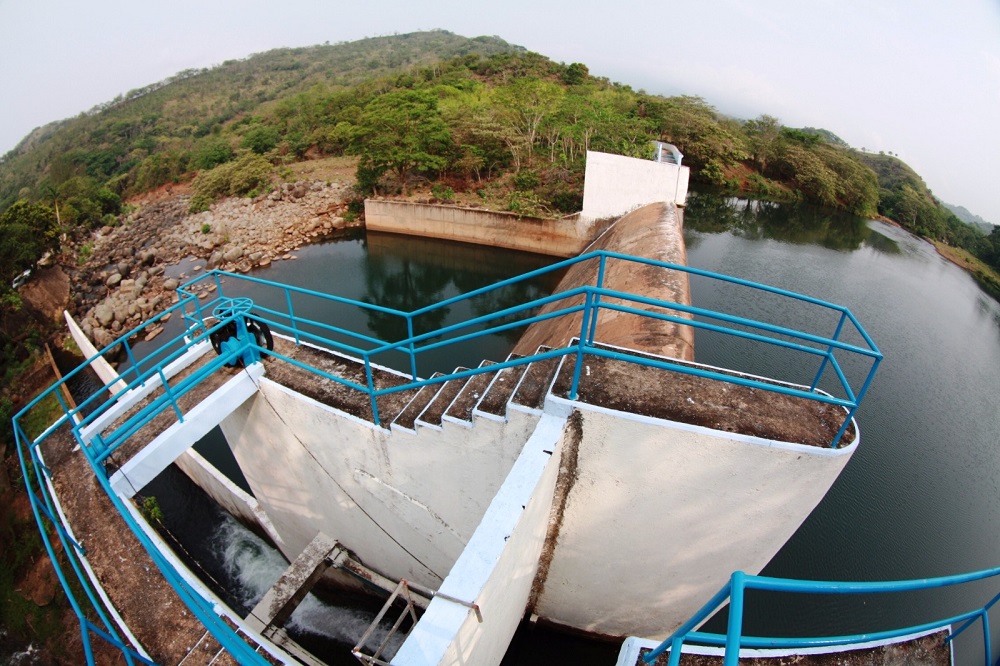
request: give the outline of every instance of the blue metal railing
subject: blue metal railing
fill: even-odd
[[[582,312],[585,321],[575,342],[554,355],[576,355],[577,360],[570,395],[575,399],[579,383],[579,366],[585,353],[748,386],[845,407],[846,417],[830,446],[837,446],[866,393],[882,359],[879,349],[848,308],[777,288],[685,266],[599,250],[409,312],[330,295],[247,276],[210,272],[182,286],[179,292],[193,296],[199,284],[210,281],[216,285],[220,299],[226,297],[222,277],[261,290],[279,290],[281,296],[270,300],[288,305],[286,310],[254,305],[253,316],[294,337],[297,343],[311,341],[361,359],[367,366],[395,352],[407,356],[411,383],[375,390],[369,371],[366,387],[333,377],[328,378],[369,394],[376,423],[380,423],[376,399],[381,395],[446,381],[457,375],[449,375],[427,380],[417,380],[417,362],[420,355],[447,346],[492,335],[540,321]],[[674,323],[817,357],[817,371],[807,389],[692,366],[607,350],[595,345],[599,312],[612,311]],[[836,314],[838,323],[831,338],[724,313],[607,289],[604,284],[607,261],[621,261],[681,272],[776,295]],[[421,317],[523,281],[573,266],[582,262],[597,262],[595,282],[448,326],[414,335],[415,322]],[[365,334],[295,315],[292,295],[321,299],[401,319],[409,336],[397,341],[383,341]],[[853,387],[837,354],[866,359],[871,363],[859,388]],[[826,369],[832,368],[843,397],[831,396],[817,389]],[[540,360],[534,355],[503,364],[467,371],[462,374],[477,374]],[[206,306],[195,300],[196,309],[184,314],[193,327],[201,324]],[[846,330],[854,331],[862,343],[850,344],[843,340]],[[338,342],[325,335],[308,332],[308,328],[343,338]],[[538,315],[534,312],[547,305],[549,309]],[[309,371],[314,369],[285,358]]]
[[[685,643],[724,647],[724,666],[737,666],[741,648],[759,649],[764,648],[794,651],[810,648],[827,648],[849,646],[864,643],[885,642],[961,623],[945,640],[951,642],[978,620],[982,623],[984,646],[984,665],[993,666],[989,612],[1000,599],[999,593],[983,605],[951,616],[937,618],[929,622],[884,631],[859,634],[801,638],[784,638],[744,636],[742,630],[747,591],[753,590],[805,594],[834,595],[893,594],[952,587],[1000,577],[1000,567],[970,573],[941,577],[887,582],[808,581],[748,575],[740,571],[734,572],[727,583],[693,616],[654,649],[642,656],[645,663],[654,663],[660,655],[669,650],[668,666],[677,666]],[[727,634],[700,632],[694,630],[729,601]]]
[[[48,483],[50,472],[42,463],[39,446],[59,428],[70,427],[93,472],[117,510],[173,588],[216,639],[242,663],[265,663],[214,611],[212,605],[184,580],[146,535],[110,485],[106,465],[125,442],[164,410],[172,410],[181,422],[185,417],[179,399],[228,364],[256,362],[264,351],[247,331],[243,318],[249,316],[291,336],[299,344],[312,342],[361,359],[365,370],[364,384],[330,374],[272,350],[268,355],[368,395],[375,423],[379,424],[378,398],[387,394],[561,356],[575,357],[570,397],[576,399],[584,355],[594,355],[758,388],[844,407],[845,422],[830,446],[836,446],[868,389],[883,355],[847,308],[778,289],[693,268],[609,252],[593,252],[409,312],[246,276],[212,271],[179,287],[179,302],[131,332],[121,336],[32,401],[14,417],[15,440],[29,497],[44,543],[80,623],[87,663],[92,663],[91,636],[97,636],[122,650],[127,662],[152,663],[120,636],[81,570],[85,550],[72,540],[57,513]],[[602,347],[595,342],[599,334],[598,316],[603,309],[720,333],[819,358],[818,369],[811,386],[792,386]],[[604,284],[608,263],[620,261],[682,272],[785,297],[837,314],[838,324],[831,338],[727,314],[608,289]],[[422,380],[417,377],[418,357],[434,350],[559,317],[581,315],[580,329],[575,341],[567,346],[487,366]],[[518,283],[583,262],[596,262],[594,283],[418,334],[419,318]],[[399,319],[405,325],[406,337],[390,342],[327,322],[308,319],[296,313],[295,300],[315,299]],[[64,384],[119,347],[127,360],[116,378],[75,408],[68,406],[59,392]],[[173,368],[196,346],[235,323],[240,334],[236,342],[223,345],[220,355],[175,381]],[[166,322],[176,312],[185,322],[183,333],[160,344],[153,352],[141,359],[135,354],[132,338]],[[38,437],[29,437],[22,425],[28,415],[54,393],[64,414]],[[409,380],[390,387],[376,387],[373,368],[392,354],[404,354],[410,371]],[[276,290],[279,305],[236,307],[226,288],[231,280],[257,291]],[[870,364],[859,389],[852,387],[838,355],[866,359]],[[113,426],[115,405],[135,392],[149,393],[148,402]],[[57,557],[47,526],[53,528],[73,574],[81,581],[83,593],[80,599],[68,584],[65,566]],[[839,397],[819,391],[817,386],[827,367],[832,367],[842,392]],[[848,344],[842,334],[853,329],[864,344]],[[211,285],[218,295],[203,302]]]
[[[215,612],[213,603],[206,599],[185,580],[146,534],[111,487],[103,462],[124,440],[124,436],[117,437],[110,446],[98,436],[91,442],[84,439],[83,431],[129,391],[139,389],[143,383],[155,377],[167,380],[163,370],[187,352],[191,345],[204,340],[213,328],[190,340],[179,337],[169,341],[148,358],[137,361],[131,350],[130,337],[159,323],[192,304],[184,297],[180,302],[136,329],[118,338],[29,403],[13,419],[14,432],[24,485],[46,550],[80,625],[84,655],[89,665],[94,663],[92,637],[97,637],[120,650],[128,664],[154,663],[139,646],[123,636],[90,580],[84,573],[86,550],[71,537],[62,519],[50,487],[51,471],[43,462],[39,446],[61,428],[70,427],[96,478],[123,520],[147,552],[173,590],[221,645],[242,663],[265,665],[271,663],[257,653]],[[118,379],[105,384],[103,389],[72,409],[61,396],[61,387],[120,345],[129,360],[129,366],[121,372],[122,380],[135,377],[124,389],[117,389]],[[32,411],[53,394],[57,396],[63,415],[37,437],[29,437],[23,423]],[[184,391],[203,381],[223,364],[236,358],[238,353],[216,359],[194,374]],[[166,403],[176,407],[177,392],[165,384],[164,395],[154,401],[160,412]],[[82,591],[79,595],[69,583],[67,564]],[[49,527],[61,544],[61,557],[50,532]],[[136,429],[130,420],[125,430],[132,433]],[[147,408],[147,421],[156,414]]]

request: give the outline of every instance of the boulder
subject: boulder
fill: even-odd
[[[171,291],[176,290],[179,285],[179,281],[175,278],[169,278],[163,281],[163,289]]]
[[[225,261],[230,262],[234,262],[238,260],[243,257],[244,251],[242,247],[236,247],[231,249],[224,253],[223,257]]]
[[[94,316],[101,327],[108,327],[114,319],[114,310],[106,301],[97,306],[94,311]]]
[[[105,283],[109,287],[114,287],[118,285],[122,280],[122,274],[116,272],[106,279]]]
[[[114,337],[109,332],[103,328],[98,328],[93,331],[93,340],[97,349],[102,349],[110,344],[114,341]]]

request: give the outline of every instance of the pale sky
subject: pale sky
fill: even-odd
[[[336,2],[329,0],[177,0],[166,4],[138,0],[0,0],[0,155],[8,151],[35,127],[80,113],[119,94],[163,79],[185,69],[205,67],[265,50],[440,28],[466,36],[495,35],[561,62],[584,62],[592,73],[658,94],[700,95],[722,112],[748,119],[767,112],[789,126],[826,127],[858,149],[893,151],[920,173],[937,196],[1000,225],[1000,187],[993,163],[1000,154],[1000,0],[602,0],[507,0],[479,3],[469,0]]]

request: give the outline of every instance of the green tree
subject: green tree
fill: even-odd
[[[202,142],[193,150],[191,158],[191,165],[194,169],[203,170],[210,169],[231,160],[236,156],[228,140],[221,137],[213,137]]]
[[[53,209],[43,204],[32,204],[24,200],[18,200],[0,216],[0,294],[8,291],[14,278],[25,270],[31,268],[46,250],[53,249],[56,245],[59,230]]]
[[[768,161],[776,150],[782,127],[778,119],[772,116],[764,114],[753,120],[747,121],[743,126],[749,140],[749,147],[751,156],[761,173],[766,173]]]
[[[451,146],[449,130],[439,111],[436,98],[427,91],[402,90],[381,95],[366,106],[357,126],[355,135],[356,153],[362,158],[358,170],[381,175],[387,171],[394,173],[405,192],[412,172],[440,171],[447,166],[446,156]]]
[[[280,135],[277,129],[268,125],[261,124],[255,126],[248,130],[244,136],[241,144],[243,148],[250,150],[259,155],[262,155],[274,149],[277,145],[280,139]]]
[[[496,106],[497,119],[504,128],[508,130],[504,137],[514,161],[515,171],[526,165],[530,166],[536,141],[544,121],[557,112],[565,92],[563,88],[551,82],[535,78],[519,78],[510,84],[494,90],[493,98]]]

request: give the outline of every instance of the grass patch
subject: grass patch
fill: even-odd
[[[57,420],[63,416],[63,409],[55,391],[52,391],[34,406],[21,420],[21,426],[29,438],[34,439]]]
[[[951,246],[937,240],[932,241],[940,254],[953,263],[969,272],[980,285],[994,298],[1000,301],[1000,272],[985,263],[964,249]]]

